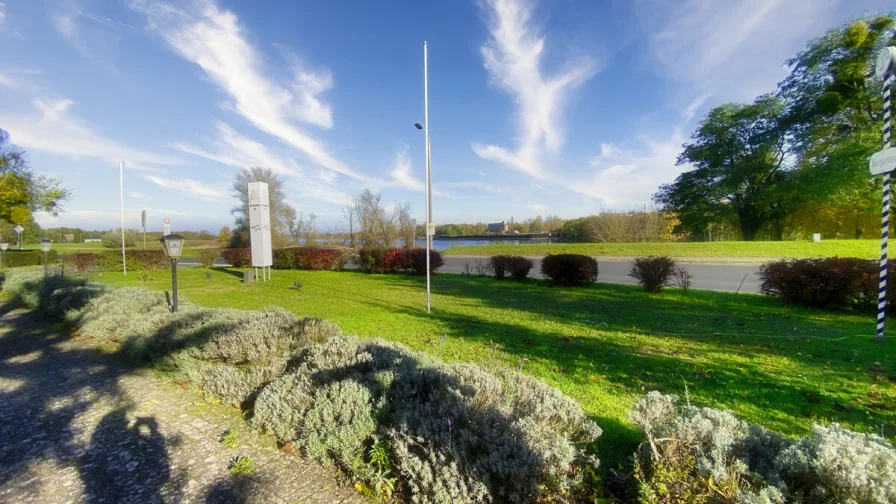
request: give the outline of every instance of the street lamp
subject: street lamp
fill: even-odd
[[[160,240],[164,251],[171,261],[172,269],[172,312],[177,312],[178,303],[177,286],[177,263],[182,251],[184,241],[184,237],[178,234],[168,234],[161,237]]]
[[[3,240],[0,244],[0,267],[1,269],[4,265],[3,257],[9,246],[9,244],[7,241]]]
[[[424,132],[425,136],[425,149],[426,171],[425,175],[426,195],[426,273],[427,295],[427,313],[431,313],[431,292],[430,269],[430,258],[432,247],[432,236],[434,233],[434,229],[432,225],[432,205],[431,182],[431,164],[430,145],[428,124],[428,76],[427,45],[424,40],[424,125],[415,122],[415,128]]]
[[[47,278],[48,274],[48,253],[50,250],[52,242],[45,236],[43,236],[40,242],[41,249],[44,255],[45,279]]]

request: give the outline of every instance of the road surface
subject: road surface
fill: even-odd
[[[681,263],[693,275],[692,288],[699,289],[726,291],[737,291],[741,283],[740,292],[759,292],[760,282],[758,275],[759,266],[753,265],[714,264],[696,263]],[[635,280],[627,275],[633,263],[622,260],[610,260],[598,258],[599,270],[598,283],[635,284]],[[471,272],[475,275],[477,262],[488,264],[488,258],[479,256],[444,256],[444,265],[439,271],[443,273],[465,273],[468,265]],[[193,258],[181,258],[178,265],[185,267],[199,267],[198,261]],[[541,278],[540,269],[540,259],[533,259],[535,266],[530,273],[530,277]],[[220,258],[216,266],[228,266]]]

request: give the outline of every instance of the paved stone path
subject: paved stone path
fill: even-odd
[[[0,503],[60,503],[77,502],[120,503],[227,502],[330,503],[365,502],[353,489],[337,483],[333,471],[277,449],[272,440],[251,429],[235,408],[208,403],[197,391],[187,390],[146,370],[135,370],[114,354],[114,349],[103,349],[95,341],[73,338],[66,330],[42,320],[40,313],[0,305]],[[237,455],[250,458],[255,469],[250,475],[234,475],[227,468]],[[219,438],[229,429],[237,430],[238,447],[228,449]]]

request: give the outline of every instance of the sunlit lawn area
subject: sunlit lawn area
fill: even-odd
[[[121,250],[104,248],[100,242],[91,242],[89,243],[53,243],[52,248],[60,254],[82,252],[99,253],[107,251]],[[186,240],[183,255],[185,257],[196,257],[200,249],[207,248],[223,248],[222,244],[216,240]],[[147,238],[146,249],[151,250],[161,250],[161,245],[157,240]],[[128,248],[125,250],[142,250],[143,246],[142,235],[138,235],[137,246]]]
[[[500,254],[510,254],[534,256],[542,256],[548,254],[571,253],[595,256],[612,256],[629,257],[653,255],[663,255],[672,257],[705,258],[799,258],[840,256],[847,257],[875,258],[879,252],[880,241],[873,240],[824,240],[818,244],[810,241],[704,242],[628,243],[596,243],[493,245],[465,246],[452,247],[442,252],[447,255],[479,255],[488,256]]]
[[[539,281],[501,282],[489,278],[442,275],[433,278],[432,315],[425,313],[424,278],[342,272],[275,271],[271,282],[243,285],[239,270],[182,269],[179,273],[180,294],[192,302],[208,306],[254,309],[277,305],[301,315],[309,314],[336,322],[346,334],[389,339],[453,362],[472,361],[482,365],[517,366],[524,357],[523,372],[539,377],[578,400],[606,431],[598,446],[609,463],[630,452],[639,436],[627,422],[627,412],[635,399],[651,389],[684,395],[685,383],[695,404],[730,408],[744,419],[789,434],[805,433],[813,421],[836,421],[862,431],[884,432],[892,440],[896,427],[896,331],[882,343],[873,341],[874,324],[871,316],[782,307],[776,301],[762,296],[698,291],[685,294],[675,289],[651,296],[634,287],[602,284],[583,289],[554,289]],[[105,273],[99,280],[114,285],[139,285],[138,276]],[[151,289],[169,289],[170,278],[164,271],[145,283]],[[497,343],[497,352],[492,355],[489,342]],[[292,286],[297,280],[304,285],[299,291]]]

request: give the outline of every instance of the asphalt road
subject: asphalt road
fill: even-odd
[[[759,292],[760,282],[757,274],[759,267],[750,265],[688,263],[682,265],[693,275],[692,282],[692,288],[699,289],[726,291],[737,291],[742,281],[741,292]],[[598,260],[599,266],[598,282],[604,283],[627,284],[636,284],[635,280],[628,276],[632,263],[627,261]],[[488,258],[476,256],[444,256],[445,265],[438,271],[445,273],[463,274],[469,266],[471,272],[475,274],[477,261],[487,265]],[[178,262],[181,267],[199,267],[198,261],[193,258],[183,258]],[[533,259],[535,266],[529,275],[540,279],[540,259]],[[228,266],[225,262],[219,260],[216,266]]]

